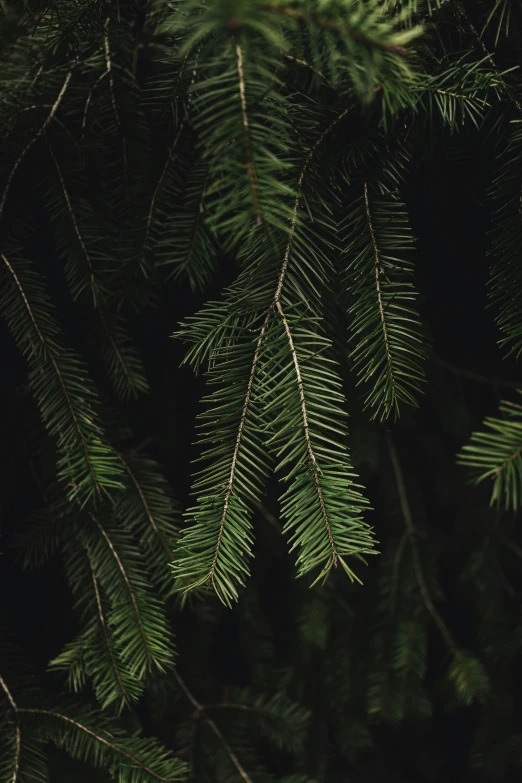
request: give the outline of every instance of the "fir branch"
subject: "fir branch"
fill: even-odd
[[[196,713],[202,716],[204,720],[209,726],[217,738],[245,783],[254,783],[245,770],[213,719],[205,713],[206,707],[198,702],[176,669],[173,669],[173,673],[180,687],[189,701],[190,701]]]
[[[270,387],[270,376],[277,378],[280,373],[279,369],[270,369],[270,346],[259,377],[260,363],[267,337],[273,331],[274,317],[283,325],[285,340],[295,376],[306,455],[304,459],[311,476],[330,548],[330,556],[322,554],[327,561],[319,578],[324,577],[332,566],[340,562],[352,579],[353,575],[341,557],[333,534],[321,477],[321,471],[310,433],[308,403],[305,396],[302,369],[289,319],[283,307],[283,292],[296,230],[303,182],[314,155],[332,129],[339,123],[350,109],[346,108],[335,117],[315,140],[307,154],[298,179],[298,193],[295,199],[289,228],[285,240],[283,257],[270,305],[254,316],[254,322],[259,319],[259,335],[253,342],[245,336],[248,345],[252,347],[252,359],[248,370],[241,364],[241,370],[245,375],[245,392],[238,415],[238,422],[230,455],[205,475],[200,486],[215,485],[221,482],[226,470],[228,478],[221,497],[215,498],[207,510],[210,498],[199,499],[200,506],[189,513],[198,522],[185,533],[178,545],[176,573],[190,579],[193,587],[205,583],[213,585],[220,598],[227,603],[237,595],[230,578],[234,573],[234,581],[241,581],[240,574],[247,573],[245,564],[239,562],[235,551],[249,552],[244,543],[235,542],[236,530],[241,523],[245,532],[249,530],[250,522],[246,516],[247,508],[243,506],[243,500],[249,500],[255,485],[250,477],[257,461],[252,448],[260,448],[252,432],[246,439],[244,429],[252,417],[268,415],[252,413],[254,388]],[[246,324],[228,315],[223,320],[220,309],[214,312],[208,322],[199,321],[198,327],[206,335],[212,334],[211,342],[206,345],[209,336],[196,336],[192,327],[189,338],[201,347],[193,349],[194,355],[202,351],[202,345],[212,361],[217,360],[216,373],[222,360],[223,350],[215,343],[218,333],[223,341],[229,329],[240,327],[237,336],[244,334]],[[215,541],[212,551],[205,535],[206,527],[201,513],[213,520]],[[357,493],[347,492],[347,502],[352,509],[359,502]],[[245,295],[241,276],[232,291],[243,299]],[[345,547],[349,538],[347,528],[342,532],[339,522],[337,529]],[[368,552],[366,534],[361,527],[360,545]],[[267,408],[268,414],[280,404],[276,395]],[[311,567],[310,562],[305,556],[302,568],[302,574]],[[286,529],[299,528],[292,512],[292,521]],[[243,475],[246,469],[250,475],[238,481],[239,466]],[[308,536],[299,534],[298,540],[302,547]],[[217,399],[228,399],[228,392],[221,393]],[[219,313],[220,326],[216,329],[216,317]],[[218,507],[220,511],[219,518],[213,518]],[[218,568],[224,569],[220,576],[216,578]],[[302,252],[300,245],[295,251],[299,256]],[[279,426],[274,422],[270,425],[277,431]],[[324,434],[318,434],[319,440],[325,440]],[[281,350],[276,341],[275,353]],[[263,392],[270,399],[271,392]],[[314,422],[319,417],[314,411]],[[325,371],[317,369],[318,376]],[[353,534],[353,543],[359,534]],[[218,450],[214,449],[210,454],[217,454]],[[211,479],[214,470],[217,476]],[[257,253],[257,247],[250,254]],[[247,332],[254,331],[247,326]],[[226,541],[226,555],[223,548]],[[283,430],[289,429],[285,423]],[[205,565],[202,557],[205,552]],[[267,279],[267,296],[269,290]]]
[[[30,150],[46,130],[49,125],[52,121],[60,106],[69,85],[72,75],[72,71],[69,71],[58,95],[47,117],[44,122],[38,129],[35,135],[27,143],[19,155],[10,171],[7,181],[0,198],[0,220],[2,217],[7,197],[14,177],[19,167]]]
[[[251,401],[252,389],[264,336],[269,325],[270,315],[267,314],[261,330],[260,336],[256,345],[250,375],[248,379],[247,388],[239,423],[236,440],[232,457],[230,471],[223,504],[223,510],[220,519],[216,546],[214,555],[207,580],[207,584],[214,584],[214,579],[216,567],[222,544],[223,532],[236,477],[239,450],[242,444],[245,423]]]
[[[379,249],[377,245],[369,203],[367,182],[365,181],[363,186],[364,188],[364,199],[367,222],[374,254],[375,289],[376,289],[379,314],[383,335],[386,357],[388,368],[387,374],[392,385],[394,385],[393,365],[392,361],[386,321],[384,311],[383,301],[380,278],[382,271]]]
[[[57,710],[38,708],[21,708],[19,711],[21,715],[39,715],[63,723],[70,728],[76,729],[79,734],[93,740],[97,744],[105,747],[117,757],[121,757],[122,761],[132,774],[132,767],[138,768],[151,779],[163,783],[184,779],[184,766],[180,762],[172,765],[174,774],[170,775],[161,774],[156,771],[147,763],[141,760],[138,755],[126,750],[125,744],[94,730],[80,720],[76,719]],[[63,743],[67,746],[72,747],[75,739],[66,733],[62,737],[62,743],[57,742],[57,738],[51,732],[51,736],[58,745]],[[97,754],[93,753],[95,760]]]
[[[263,221],[260,202],[256,182],[256,175],[252,156],[248,117],[245,87],[245,79],[241,47],[238,42],[236,46],[237,67],[243,129],[244,129],[246,160],[246,167],[256,214],[256,224],[261,225]]]
[[[109,653],[112,669],[117,680],[120,691],[121,705],[125,704],[128,698],[128,694],[122,679],[116,660],[116,656],[112,646],[101,600],[100,591],[96,575],[88,548],[86,551],[95,597],[99,620],[99,624],[106,647]]]
[[[453,662],[449,672],[450,679],[457,683],[458,695],[462,697],[467,704],[473,701],[483,701],[488,694],[489,684],[479,661],[473,656],[458,649],[453,637],[436,608],[431,597],[424,575],[417,538],[401,465],[391,434],[386,431],[386,439],[388,450],[394,473],[402,514],[406,527],[415,574],[424,605],[435,623],[453,658]]]
[[[473,469],[475,484],[487,479],[493,480],[491,503],[500,506],[503,499],[505,509],[517,511],[522,501],[522,405],[507,401],[501,401],[499,412],[504,418],[486,417],[484,424],[487,430],[472,433],[471,442],[464,446],[458,457],[460,463]]]
[[[122,485],[117,479],[120,472],[117,467],[110,448],[102,440],[103,435],[91,406],[97,402],[94,390],[86,385],[83,395],[79,396],[71,375],[72,369],[79,369],[79,364],[73,355],[60,349],[56,341],[58,330],[53,321],[44,292],[40,290],[40,282],[32,271],[20,261],[16,266],[2,253],[2,259],[14,283],[14,288],[22,304],[22,310],[26,312],[31,329],[28,334],[23,318],[14,301],[5,298],[2,307],[17,339],[32,365],[32,385],[40,405],[43,417],[51,434],[59,436],[59,443],[63,456],[61,474],[70,486],[69,497],[83,496],[83,502],[92,495],[98,496]],[[64,421],[63,412],[49,406],[49,388],[42,386],[48,378],[45,367],[46,360],[50,365],[56,384],[56,394],[63,402],[69,424]],[[77,440],[81,455],[80,460],[71,458],[71,440]],[[87,484],[84,476],[77,474],[82,462],[87,472]],[[44,364],[40,364],[41,350],[44,358]],[[24,280],[17,271],[19,265]],[[27,294],[24,286],[32,292]]]
[[[106,72],[109,80],[109,84],[111,103],[118,129],[121,129],[121,122],[115,96],[115,89],[110,47],[108,30],[110,22],[110,17],[107,17],[104,25],[104,46],[106,66]]]
[[[84,206],[78,198],[78,213],[82,212],[82,217],[85,224],[85,235],[79,224],[80,220],[75,209],[59,163],[50,144],[47,146],[58,177],[67,215],[73,228],[73,246],[71,247],[66,237],[58,236],[58,244],[64,256],[69,255],[66,270],[73,297],[81,296],[86,288],[90,289],[91,303],[108,349],[103,352],[109,374],[117,392],[125,399],[129,396],[138,397],[140,393],[149,389],[140,361],[128,339],[121,319],[110,315],[110,300],[108,292],[95,269],[90,247],[96,248],[98,241],[97,232],[98,226],[88,226],[93,223],[90,206]],[[74,256],[74,241],[78,244],[87,267],[87,280],[83,276]],[[101,252],[94,248],[93,253],[106,264],[110,263],[111,249]],[[57,207],[53,201],[50,205],[54,215],[58,213]],[[112,320],[111,327],[108,320]]]
[[[149,503],[144,490],[133,471],[124,459],[121,454],[117,454],[118,459],[129,476],[138,494],[145,513],[146,518],[164,550],[167,557],[170,562],[174,561],[173,553],[168,545],[164,536],[157,524],[151,511]]]
[[[88,112],[95,90],[99,85],[109,74],[108,70],[105,70],[98,78],[94,83],[90,89],[85,102],[83,113],[81,126],[82,128],[82,132],[85,133],[87,120]]]
[[[412,280],[413,265],[409,257],[413,241],[404,207],[385,182],[387,174],[383,172],[379,181],[371,190],[366,180],[361,184],[362,195],[357,197],[349,214],[342,224],[342,232],[345,237],[346,278],[350,289],[350,302],[349,313],[354,317],[350,327],[353,348],[350,355],[360,383],[371,387],[365,398],[365,408],[373,409],[372,418],[386,418],[399,415],[403,404],[417,406],[416,395],[420,393],[425,380],[423,367],[425,349],[419,315],[412,305],[417,296]]]
[[[274,5],[261,3],[259,7],[263,10],[313,25],[319,28],[342,36],[350,39],[355,42],[364,44],[370,47],[403,57],[407,56],[407,51],[405,47],[397,44],[384,41],[367,34],[362,30],[358,30],[341,23],[334,22],[315,13],[308,13],[292,7],[284,5]]]
[[[126,571],[113,543],[97,518],[91,512],[89,515],[97,527],[108,547],[122,577],[133,607],[139,632],[143,642],[143,646],[146,654],[147,668],[152,671],[153,665],[153,656],[150,647],[149,640],[145,631],[144,625],[138,605],[137,599]]]
[[[451,635],[440,615],[436,609],[430,596],[423,572],[413,519],[405,485],[403,473],[395,446],[390,433],[386,431],[386,439],[388,450],[394,473],[402,513],[412,554],[412,558],[419,589],[427,610],[432,617],[448,647],[454,657],[458,658],[458,651]]]
[[[51,145],[48,145],[48,149],[57,173],[61,188],[73,229],[88,267],[90,284],[93,300],[94,307],[98,305],[97,296],[98,283],[95,277],[91,259],[84,240],[79,228],[77,218],[72,206],[68,191],[59,165]]]
[[[302,419],[302,423],[308,456],[311,470],[316,488],[322,516],[327,533],[331,554],[331,561],[333,566],[337,567],[339,557],[335,541],[333,537],[331,525],[320,480],[318,463],[312,443],[310,435],[310,429],[308,417],[308,412],[299,360],[296,351],[292,334],[287,320],[284,313],[279,298],[275,302],[275,308],[282,321],[287,338],[296,376],[301,408]]]
[[[19,708],[14,698],[0,672],[0,686],[4,692],[11,707],[17,718],[15,729],[15,754],[13,762],[13,771],[10,783],[17,783],[20,768],[21,748],[21,728],[18,720]]]
[[[175,150],[180,139],[184,126],[183,120],[176,132],[176,135],[172,144],[168,149],[167,156],[154,190],[151,199],[146,220],[145,233],[141,250],[142,262],[148,245],[153,221],[153,216],[156,209],[156,203],[171,164],[175,159]]]
[[[109,38],[109,31],[110,17],[107,17],[104,26],[104,48],[106,67],[106,71],[108,76],[111,104],[115,119],[117,129],[121,139],[123,174],[127,202],[130,202],[130,192],[128,167],[126,138],[123,132],[121,120],[116,100],[115,91],[115,86]]]

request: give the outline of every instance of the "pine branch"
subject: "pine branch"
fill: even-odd
[[[242,122],[244,131],[245,143],[246,166],[249,182],[256,215],[256,224],[261,225],[263,221],[258,191],[256,181],[256,175],[252,157],[250,136],[247,106],[245,84],[245,76],[243,66],[243,59],[241,46],[236,44],[237,67],[241,108]]]
[[[206,723],[207,723],[215,735],[241,777],[247,783],[253,783],[252,779],[250,778],[226,740],[222,733],[213,719],[205,713],[206,708],[196,700],[184,681],[175,668],[173,673],[180,687],[189,701],[190,701],[197,715],[201,715]]]
[[[12,767],[12,774],[11,783],[17,783],[20,766],[21,746],[21,729],[18,720],[15,727],[15,749]],[[13,711],[18,719],[19,708],[18,707],[4,679],[0,673],[0,686],[4,692]]]
[[[117,680],[120,693],[121,705],[125,704],[128,696],[123,680],[116,663],[116,657],[111,644],[107,624],[102,605],[98,583],[89,552],[87,550],[87,554],[95,597],[99,620],[99,624],[111,661],[111,667]],[[102,704],[103,708],[107,704]]]
[[[117,715],[142,695],[143,683],[131,670],[132,664],[124,660],[121,645],[115,635],[110,606],[97,576],[90,552],[88,547],[73,547],[69,544],[65,556],[67,575],[73,594],[79,595],[74,609],[81,610],[82,630],[50,664],[51,669],[68,672],[68,687],[76,693],[84,688],[87,678],[91,678],[97,700],[103,709],[115,704]]]
[[[4,713],[1,718],[1,723],[4,730],[0,750],[0,778],[8,783],[21,783],[26,780],[38,781],[36,783],[47,783],[48,778],[45,757],[43,753],[45,742],[37,736],[31,736],[30,732],[22,731],[21,720],[21,712],[18,700],[14,696],[2,675],[0,673],[0,703],[2,695],[6,697],[12,717]]]
[[[452,656],[453,661],[448,672],[449,679],[454,682],[457,696],[466,704],[476,701],[484,701],[489,693],[489,683],[481,662],[471,653],[459,650],[450,632],[436,608],[430,595],[423,571],[412,514],[409,503],[402,470],[394,443],[390,434],[386,433],[387,446],[395,477],[403,517],[406,527],[416,578],[422,598],[428,612],[435,623]]]
[[[55,221],[58,247],[66,261],[66,273],[73,298],[84,298],[94,310],[96,323],[95,334],[100,338],[102,357],[106,365],[108,374],[117,393],[125,400],[148,390],[148,384],[141,361],[126,332],[124,319],[110,312],[114,298],[109,292],[108,270],[117,266],[110,244],[110,237],[104,237],[104,248],[100,252],[100,236],[104,229],[95,218],[90,204],[79,193],[87,189],[83,176],[77,171],[76,198],[69,191],[62,170],[50,144],[48,148],[60,183],[59,195],[51,192],[49,199],[49,208]],[[66,233],[66,226],[62,227],[63,204],[65,204],[65,214],[72,228],[72,237]],[[70,166],[71,174],[75,167]],[[78,260],[78,248],[81,255]]]
[[[69,71],[62,86],[57,98],[44,122],[38,129],[35,135],[27,143],[16,160],[8,176],[7,181],[0,198],[0,219],[2,218],[7,197],[15,175],[19,167],[27,154],[45,132],[58,110],[69,85],[72,75],[72,71]]]
[[[268,11],[311,24],[322,29],[335,33],[352,40],[389,53],[403,57],[407,55],[407,51],[405,47],[395,43],[388,42],[365,33],[363,30],[358,30],[341,23],[337,23],[322,17],[314,13],[310,14],[298,9],[283,5],[273,5],[261,3],[260,8]]]
[[[121,647],[123,659],[130,664],[131,672],[141,679],[155,669],[161,671],[173,661],[174,654],[172,639],[161,604],[156,600],[148,587],[147,581],[139,572],[139,556],[133,549],[129,536],[113,529],[108,532],[106,524],[102,524],[98,517],[88,513],[100,536],[100,540],[91,542],[91,557],[100,581],[104,586],[114,606],[111,619],[117,633]],[[129,634],[131,630],[134,637],[134,644],[130,645]],[[122,601],[122,587],[128,601]],[[90,542],[90,537],[86,537],[86,543]]]
[[[118,454],[118,458],[130,481],[130,485],[125,492],[119,494],[113,511],[124,529],[135,531],[145,551],[147,560],[152,567],[152,575],[155,583],[165,597],[170,596],[175,588],[170,569],[165,567],[167,563],[174,564],[174,551],[179,537],[178,520],[179,508],[171,493],[168,483],[162,476],[158,465],[152,459],[134,452],[124,455]]]
[[[190,354],[191,360],[199,363],[203,356],[211,356],[211,375],[225,385],[209,399],[226,415],[227,429],[216,433],[214,410],[209,411],[213,429],[207,437],[213,443],[224,443],[203,454],[203,458],[219,458],[203,475],[196,487],[209,488],[212,493],[198,498],[199,506],[189,511],[189,517],[193,522],[177,544],[175,573],[188,581],[192,587],[210,583],[225,604],[238,597],[234,582],[241,584],[248,572],[244,557],[251,554],[251,526],[249,508],[252,503],[259,504],[260,480],[266,473],[261,434],[270,416],[272,430],[286,432],[293,426],[303,433],[305,445],[304,464],[308,465],[327,540],[326,549],[319,555],[311,545],[314,533],[297,534],[297,545],[306,546],[301,574],[325,560],[322,579],[339,561],[352,579],[353,575],[342,556],[357,550],[358,546],[369,552],[369,534],[357,517],[343,530],[335,509],[336,533],[342,542],[340,552],[333,533],[325,492],[320,474],[323,469],[319,464],[310,434],[308,402],[305,397],[303,374],[293,331],[283,306],[283,289],[293,248],[298,259],[305,259],[305,250],[301,240],[295,245],[300,195],[295,198],[289,232],[284,243],[284,253],[274,292],[269,300],[270,283],[267,275],[267,286],[257,284],[255,294],[251,293],[252,267],[248,267],[228,293],[229,308],[210,304],[208,315],[196,319],[196,328],[192,325],[178,333],[196,343]],[[295,376],[301,423],[278,423],[276,410],[282,406],[280,394],[269,389],[281,374],[280,351],[291,357],[292,371],[290,377]],[[298,180],[299,192],[314,155],[328,134],[348,112],[347,108],[334,118],[315,141],[307,155]],[[282,348],[277,339],[264,359],[266,341],[272,333],[277,335],[276,317],[283,326],[286,348]],[[245,252],[259,264],[268,250],[255,239]],[[362,500],[358,493],[345,488],[343,493],[351,513]],[[331,370],[316,368],[307,380],[312,385],[331,374]],[[288,282],[288,290],[302,296],[303,286],[298,273]],[[286,530],[299,529],[301,522],[291,510],[290,496],[286,507],[291,519]],[[313,401],[314,426],[324,427],[319,401]],[[331,483],[337,488],[338,465],[328,456]],[[232,377],[237,390],[239,376],[244,381],[244,394],[232,392],[230,385]],[[245,319],[239,308],[248,296],[249,304]],[[338,419],[341,414],[339,407],[327,406]],[[299,337],[309,344],[309,335],[299,330]],[[348,463],[342,462],[347,477],[352,475]],[[237,425],[228,412],[237,411]],[[327,428],[317,438],[324,441]],[[306,259],[309,268],[313,269],[312,259]],[[314,285],[305,276],[305,286]],[[341,398],[336,391],[333,397],[340,402]],[[221,487],[221,496],[216,494],[216,487]],[[321,274],[316,262],[315,275]],[[259,334],[253,341],[251,332]],[[288,448],[296,447],[292,439]],[[307,493],[303,486],[302,497]]]
[[[58,710],[32,707],[20,709],[21,718],[37,716],[45,721],[43,727],[47,735],[58,747],[62,747],[74,757],[89,761],[95,766],[103,765],[117,779],[124,773],[129,783],[142,783],[156,781],[167,783],[184,780],[186,776],[186,766],[153,740],[136,737],[127,739],[122,734],[91,726],[92,717],[88,716],[76,718]],[[103,726],[104,722],[100,719],[97,724]]]
[[[347,219],[343,221],[347,281],[353,289],[350,293],[351,304],[349,310],[353,317],[351,330],[354,347],[351,354],[360,382],[371,387],[365,398],[365,407],[373,409],[372,418],[386,418],[399,415],[402,404],[417,406],[416,395],[420,392],[425,379],[422,365],[425,353],[419,316],[411,303],[417,298],[412,282],[413,266],[408,257],[413,242],[404,208],[397,198],[381,184],[371,189],[365,180],[362,185],[362,196],[357,198]]]
[[[77,375],[85,376],[84,364],[71,352],[60,345],[60,332],[49,300],[35,271],[22,259],[10,260],[2,254],[2,259],[8,274],[0,307],[17,342],[28,360],[30,368],[30,384],[40,407],[41,415],[50,434],[57,437],[61,456],[59,463],[60,476],[69,488],[68,496],[71,500],[77,497],[83,503],[121,487],[119,479],[121,472],[111,449],[106,443],[104,434],[96,413],[98,401],[94,388],[86,378],[80,394],[77,383]]]
[[[484,422],[486,430],[472,433],[470,444],[464,446],[458,458],[459,463],[472,468],[474,480],[477,484],[487,479],[492,480],[491,505],[496,504],[499,508],[502,501],[506,510],[518,510],[522,499],[522,406],[504,400],[500,405],[499,412],[503,418],[487,417]]]

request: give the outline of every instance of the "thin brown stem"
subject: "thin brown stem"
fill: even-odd
[[[314,73],[321,77],[325,83],[330,84],[330,82],[326,76],[320,71],[306,61],[298,58],[286,53],[281,53],[285,58],[294,62],[310,70]]]

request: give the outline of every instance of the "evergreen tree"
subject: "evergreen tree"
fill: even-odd
[[[212,782],[301,783],[348,781],[513,780],[522,767],[519,665],[522,655],[519,506],[522,502],[522,412],[516,379],[522,344],[522,161],[521,2],[514,0],[6,0],[0,3],[0,305],[3,333],[3,408],[0,693],[0,782],[119,779],[122,783]]]

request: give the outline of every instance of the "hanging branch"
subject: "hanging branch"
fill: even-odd
[[[149,670],[152,670],[153,657],[151,652],[149,640],[145,631],[144,624],[135,594],[125,568],[111,540],[99,521],[91,512],[89,515],[97,527],[108,547],[115,561],[120,572],[131,600],[140,634],[146,654],[147,666]]]
[[[115,367],[107,360],[109,374],[111,375],[116,389],[124,396],[129,394],[137,398],[140,392],[147,388],[147,382],[137,359],[125,343],[125,332],[120,324],[120,329],[113,323],[114,331],[109,327],[110,307],[106,296],[106,292],[95,271],[88,245],[89,241],[80,229],[79,220],[73,206],[67,186],[58,161],[50,144],[48,144],[48,150],[56,170],[67,213],[70,219],[75,237],[87,266],[89,286],[94,310],[110,349],[108,353],[113,355],[116,362]],[[77,280],[71,284],[74,297],[82,292],[84,283]],[[73,268],[72,280],[78,272]],[[134,370],[129,366],[134,362]],[[118,337],[121,345],[118,345]]]
[[[9,703],[16,717],[17,721],[15,729],[15,754],[13,766],[13,774],[10,783],[17,783],[20,766],[21,750],[21,730],[18,719],[20,711],[16,702],[6,683],[1,674],[0,675],[0,686],[6,695]]]
[[[35,134],[25,146],[12,167],[0,199],[0,219],[1,219],[9,191],[16,172],[26,155],[42,135],[45,131],[53,119],[60,105],[68,87],[72,76],[72,71],[69,71],[56,100],[52,107],[46,119]]]
[[[425,606],[440,632],[453,658],[461,679],[465,681],[468,692],[471,696],[470,701],[483,698],[484,693],[479,693],[477,685],[470,680],[465,658],[459,650],[450,632],[436,608],[431,597],[424,575],[417,540],[417,535],[406,490],[403,474],[399,459],[391,434],[387,431],[385,435],[389,454],[393,469],[403,517],[406,527],[406,532],[410,547],[415,574],[421,595]]]
[[[86,402],[85,397],[80,398],[70,382],[65,379],[60,359],[54,347],[53,335],[49,334],[50,339],[47,339],[39,325],[40,319],[48,330],[52,324],[47,313],[38,319],[15,268],[4,254],[0,255],[12,278],[37,339],[43,349],[45,356],[49,359],[58,388],[67,409],[71,424],[85,461],[92,489],[99,496],[104,488],[120,486],[111,471],[112,457],[110,449],[99,441],[100,434],[93,424],[91,410],[88,418],[84,415]],[[50,432],[55,435],[57,417],[56,412],[50,411],[44,417],[48,419]],[[69,470],[67,475],[74,490],[72,494],[76,494],[78,478],[74,473],[70,460],[68,460]],[[87,443],[87,434],[83,431],[86,420],[89,426],[85,430],[91,429],[91,438],[94,434],[98,443],[92,443],[93,455]],[[33,361],[36,355],[35,348],[29,339],[28,351]],[[105,454],[105,461],[98,464],[96,458],[102,449]],[[41,294],[35,290],[33,294],[35,299],[39,296],[38,305],[42,304]],[[24,342],[27,342],[27,335],[23,334]],[[72,357],[64,357],[72,362]],[[37,377],[40,384],[41,378]]]
[[[237,69],[238,73],[242,120],[244,130],[246,158],[246,167],[256,214],[256,224],[261,225],[263,221],[259,196],[257,188],[255,168],[252,156],[246,96],[245,81],[243,66],[242,51],[240,45],[236,43]]]
[[[403,57],[408,54],[407,50],[404,46],[388,43],[375,38],[359,30],[354,29],[341,23],[337,23],[319,16],[318,14],[305,12],[297,9],[286,6],[279,6],[262,3],[259,7],[264,10],[280,15],[310,24],[323,30],[343,36],[357,42],[365,44],[373,48]]]
[[[122,703],[126,701],[128,697],[127,691],[124,684],[118,667],[116,662],[116,658],[113,650],[102,604],[98,582],[88,547],[86,547],[86,551],[96,602],[99,624],[111,662],[111,665],[117,680],[120,691]]]
[[[175,668],[172,672],[184,694],[191,703],[197,714],[202,716],[203,720],[207,723],[217,738],[245,783],[254,783],[243,767],[213,719],[208,716],[205,711],[206,707],[197,701]]]
[[[175,774],[165,776],[157,772],[147,763],[141,760],[138,756],[122,747],[123,743],[119,744],[114,739],[105,737],[101,733],[90,728],[79,720],[73,718],[57,710],[38,708],[19,708],[20,715],[39,715],[65,723],[71,729],[75,729],[86,737],[105,747],[117,757],[122,757],[125,761],[120,763],[124,764],[128,769],[129,763],[139,768],[153,779],[162,783],[171,783],[175,780],[183,780],[185,776],[183,767],[173,763]],[[178,762],[174,758],[172,762]]]

